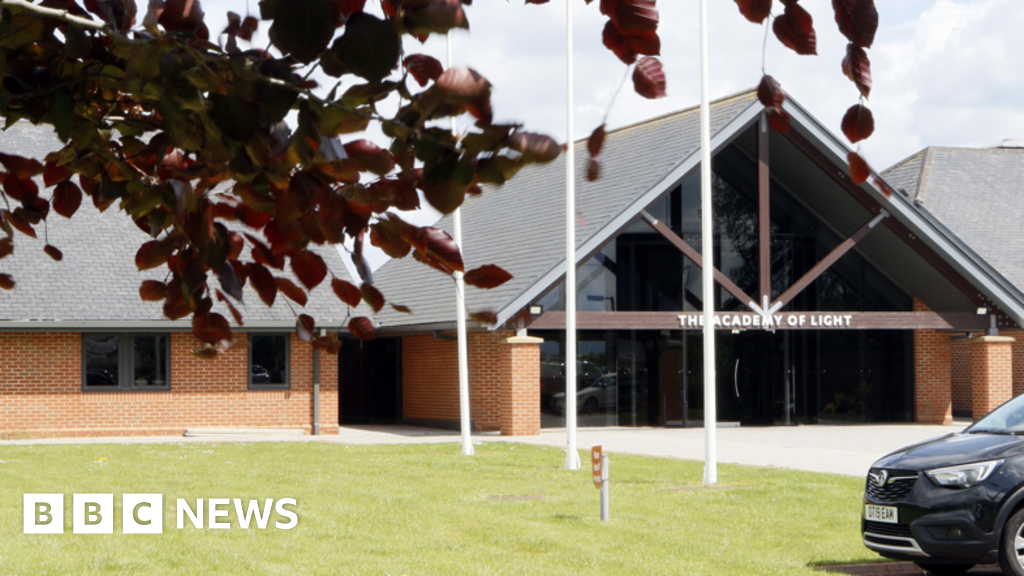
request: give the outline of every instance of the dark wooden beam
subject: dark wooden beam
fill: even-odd
[[[770,204],[769,136],[766,113],[762,112],[757,128],[758,138],[758,177],[759,221],[758,226],[760,293],[761,300],[757,302],[761,307],[766,307],[771,298]]]
[[[875,226],[890,215],[883,209],[881,213],[865,224],[852,235],[837,246],[824,258],[782,294],[772,305],[772,309],[780,309],[786,305],[866,236]]]
[[[668,227],[664,223],[659,221],[645,210],[641,212],[642,219],[695,263],[699,267],[703,268],[702,256],[690,245],[677,235]],[[755,301],[721,272],[717,268],[713,268],[713,277],[717,282],[746,306]],[[704,300],[708,301],[714,295],[704,295]]]
[[[988,317],[966,312],[789,312],[772,314],[774,330],[872,330],[883,329],[914,330],[979,331],[988,328]],[[700,329],[701,312],[577,312],[577,330],[661,330]],[[762,316],[751,312],[716,312],[716,328],[723,330],[761,330]],[[535,318],[528,330],[565,330],[565,312],[549,311]]]
[[[979,296],[979,291],[947,262],[899,221],[895,218],[887,218],[884,224],[971,301],[978,306],[994,307],[992,303]],[[853,183],[849,176],[822,152],[797,131],[792,129],[784,136],[835,181],[872,213],[877,213],[882,209],[882,205],[871,197],[866,191]]]

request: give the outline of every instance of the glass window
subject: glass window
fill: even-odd
[[[112,335],[84,334],[83,339],[83,390],[168,390],[170,386],[169,355],[169,337],[165,335]]]
[[[254,389],[286,389],[290,388],[288,368],[289,340],[289,335],[249,335],[249,388]]]

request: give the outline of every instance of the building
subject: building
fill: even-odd
[[[747,425],[844,422],[946,422],[956,413],[980,415],[1024,388],[1024,342],[1015,337],[1024,319],[1024,265],[1016,255],[1016,226],[1024,210],[1013,194],[1024,169],[1024,149],[1005,146],[980,150],[928,148],[857,187],[849,178],[846,147],[791,98],[784,104],[794,126],[787,135],[768,129],[753,90],[719,100],[712,105],[714,196],[719,419]],[[65,262],[53,264],[21,237],[15,256],[0,261],[0,271],[13,270],[21,285],[0,295],[0,433],[45,434],[175,432],[192,427],[289,427],[311,429],[313,353],[289,335],[288,389],[260,390],[245,346],[211,363],[191,359],[189,325],[162,321],[159,307],[138,300],[137,286],[145,276],[130,270],[137,239],[118,247],[127,218],[98,213],[75,215],[89,230],[87,237],[110,243],[110,261],[84,243],[58,236],[73,226],[52,226],[50,241],[65,251]],[[699,109],[692,108],[610,132],[601,156],[602,179],[588,183],[582,161],[577,177],[579,425],[697,425],[703,416],[699,207]],[[564,422],[564,159],[525,169],[506,185],[466,201],[463,207],[464,258],[469,268],[494,262],[514,274],[514,279],[494,290],[467,289],[468,310],[493,310],[497,325],[469,324],[471,411],[475,429],[527,435]],[[338,358],[320,358],[320,425],[329,430],[340,423],[395,422],[457,428],[459,417],[454,288],[450,278],[407,259],[388,262],[376,274],[376,284],[390,300],[410,307],[413,313],[353,311],[374,317],[379,338],[366,343],[347,339]],[[88,355],[103,345],[150,346],[155,333],[167,338],[170,378],[141,388],[126,376],[115,391],[94,391]],[[289,310],[255,305],[248,308],[242,341],[289,333],[295,319]],[[349,311],[322,289],[308,305],[322,325],[337,331]],[[336,275],[346,276],[340,258],[323,251]],[[10,131],[0,136],[0,146],[19,145]],[[586,143],[578,141],[574,152],[584,158]],[[130,370],[131,353],[117,359]],[[450,217],[436,225],[450,230]]]

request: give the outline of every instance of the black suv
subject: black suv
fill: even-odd
[[[862,532],[865,546],[889,558],[911,561],[934,574],[945,575],[961,574],[976,564],[998,562],[1005,575],[1024,576],[1024,394],[1008,401],[965,430],[901,449],[877,461],[870,469],[865,487]]]

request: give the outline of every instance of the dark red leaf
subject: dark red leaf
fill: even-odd
[[[291,256],[291,266],[293,271],[302,283],[307,289],[311,290],[321,283],[327,275],[327,268],[322,258],[317,254],[308,250],[300,250]]]
[[[342,346],[342,342],[336,338],[328,336],[323,337],[317,337],[312,342],[312,346],[317,349],[323,350],[330,354],[337,354],[340,350]]]
[[[870,137],[874,130],[874,123],[873,116],[870,110],[861,104],[857,104],[849,108],[842,120],[841,127],[848,140],[852,143],[856,143]]]
[[[416,242],[410,242],[424,255],[436,261],[452,272],[457,271],[464,272],[464,267],[461,252],[458,246],[447,232],[433,227],[419,228],[419,234],[415,237]]]
[[[253,245],[251,252],[254,261],[264,265],[279,269],[283,269],[285,259],[281,256],[276,255],[270,248],[266,246],[263,242],[251,235],[245,233],[245,236]]]
[[[163,306],[163,313],[169,320],[175,320],[186,317],[191,311],[186,301],[180,292],[174,293],[172,288],[168,290],[169,295]]]
[[[848,159],[851,177],[853,183],[859,185],[866,181],[870,175],[871,171],[869,166],[857,152],[850,152],[848,155]]]
[[[644,31],[654,30],[658,27],[659,15],[654,0],[601,0],[601,11],[610,18],[621,31],[633,30]]]
[[[339,299],[344,302],[349,306],[354,308],[358,306],[361,300],[361,294],[359,288],[348,282],[334,277],[331,284],[333,290]]]
[[[588,139],[588,150],[592,158],[596,158],[601,153],[606,135],[604,123],[594,130]]]
[[[372,82],[380,82],[390,74],[398,65],[401,52],[401,40],[394,26],[388,21],[383,20],[365,12],[355,12],[347,21],[343,35],[337,39],[321,60],[321,68],[330,76],[337,77],[347,73],[355,74]],[[286,1],[279,5],[287,5]]]
[[[861,48],[871,48],[878,26],[878,14],[874,4],[874,0],[832,0],[836,23],[841,33],[854,45]]]
[[[26,195],[35,197],[38,196],[38,186],[31,178],[20,179],[12,174],[7,174],[3,180],[3,187],[5,192],[10,196],[16,200],[22,200]]]
[[[197,314],[193,316],[192,325],[192,333],[197,339],[210,344],[215,344],[223,340],[232,340],[232,334],[227,319],[218,313],[209,312],[205,314]]]
[[[742,15],[752,22],[760,24],[770,15],[772,6],[772,0],[735,0]]]
[[[811,15],[798,4],[797,0],[782,0],[786,7],[784,14],[775,18],[773,30],[778,39],[786,46],[801,55],[816,55],[816,38]]]
[[[44,183],[46,187],[50,187],[56,184],[63,182],[71,177],[72,173],[66,167],[57,165],[56,162],[50,161],[45,164],[44,179]]]
[[[402,313],[411,314],[412,310],[408,307],[400,304],[388,303],[396,311]]]
[[[228,308],[237,325],[244,326],[242,315],[237,308],[224,293],[217,289],[216,294],[218,301],[223,302]]]
[[[768,109],[768,117],[769,125],[775,130],[781,133],[787,133],[791,127],[791,119],[789,114],[783,110]]]
[[[473,101],[483,98],[490,98],[491,84],[482,76],[471,68],[457,67],[446,70],[435,80],[435,84],[432,89],[442,96],[446,101],[458,103]]]
[[[199,0],[167,0],[158,20],[159,24],[168,30],[182,30],[196,33],[201,38],[208,39],[209,35],[208,31],[204,35],[199,31],[205,29],[203,22],[204,15]]]
[[[336,0],[286,0],[277,2],[274,20],[271,30],[271,36],[283,51],[302,63],[308,63],[317,59],[327,48],[334,34],[339,12],[339,8]]]
[[[0,240],[0,260],[12,254],[14,250],[14,245],[12,237],[5,237]]]
[[[362,12],[364,9],[366,0],[337,0],[339,12],[345,17],[347,18],[352,14],[356,12]]]
[[[238,33],[238,37],[247,41],[251,41],[253,34],[258,30],[259,20],[252,16],[247,16],[241,23]]]
[[[492,310],[481,310],[469,314],[470,319],[472,319],[483,324],[492,325],[497,324],[498,318],[496,313]]]
[[[150,241],[143,244],[137,252],[135,259],[136,265],[139,271],[155,268],[167,263],[168,259],[174,247],[174,240],[169,237],[163,239]]]
[[[759,100],[763,106],[781,111],[786,97],[785,91],[781,87],[779,83],[770,75],[764,75],[759,85],[757,93]]]
[[[869,97],[872,84],[870,65],[866,52],[861,48],[851,43],[847,45],[847,54],[842,63],[842,68],[844,73],[850,80],[854,82],[860,92],[865,98]]]
[[[656,58],[647,56],[641,59],[636,65],[633,75],[633,80],[635,91],[640,95],[649,99],[656,99],[666,96],[666,79],[660,61]]]
[[[243,296],[242,283],[236,273],[234,266],[226,259],[216,271],[221,288],[227,293],[239,301],[243,301]]]
[[[37,235],[33,227],[19,214],[20,208],[19,208],[13,213],[3,209],[2,213],[7,222],[17,230],[33,238],[37,238]]]
[[[365,317],[357,317],[350,320],[348,327],[349,331],[360,340],[372,340],[375,336],[375,330],[371,321]]]
[[[443,34],[454,28],[468,29],[469,25],[463,9],[461,0],[419,0],[415,2],[407,3],[408,7],[403,19],[403,23],[407,31],[414,36],[423,36],[433,33]]]
[[[395,166],[394,156],[388,150],[384,150],[368,140],[360,139],[345,144],[344,149],[349,158],[363,164],[370,171],[381,176],[388,174]]]
[[[603,44],[610,50],[625,64],[630,65],[636,61],[638,54],[636,50],[626,36],[622,35],[613,22],[609,20],[606,24],[602,34]]]
[[[255,210],[244,204],[240,204],[235,207],[235,215],[238,220],[242,221],[245,225],[258,230],[263,228],[272,219],[272,215],[268,213]]]
[[[545,135],[522,131],[517,131],[508,138],[507,147],[522,154],[524,162],[539,162],[544,163],[552,161],[558,157],[563,149],[553,139]]]
[[[275,280],[278,288],[284,295],[293,301],[304,307],[308,300],[307,294],[299,287],[290,280],[283,277],[277,277]]]
[[[880,178],[876,177],[873,181],[875,185],[879,188],[886,197],[889,198],[894,194],[894,191],[890,185]]]
[[[403,60],[402,64],[409,72],[421,87],[425,86],[429,80],[437,80],[444,71],[440,62],[436,58],[421,54],[415,54],[407,57]]]
[[[588,164],[587,171],[587,180],[591,182],[597,181],[600,176],[600,164],[596,159],[591,159]]]
[[[273,306],[278,291],[278,287],[271,272],[261,264],[254,263],[249,266],[250,272],[250,280],[252,285],[257,292],[261,299],[267,306]]]
[[[214,345],[206,344],[200,347],[193,348],[192,354],[198,358],[204,360],[215,360],[219,355],[219,351]]]
[[[79,187],[69,180],[58,183],[55,189],[52,198],[52,205],[55,212],[66,218],[71,218],[77,211],[81,204],[83,195]]]
[[[167,287],[163,282],[152,280],[146,280],[142,282],[139,290],[140,298],[145,301],[159,301],[164,300],[167,296]]]
[[[48,255],[54,260],[60,262],[63,258],[63,254],[59,249],[54,246],[47,244],[44,248],[44,252]]]
[[[296,335],[300,341],[307,342],[313,340],[315,333],[315,321],[313,317],[305,314],[300,314],[296,321]]]
[[[0,273],[0,288],[7,290],[12,290],[16,287],[16,283],[11,275],[3,273]]]
[[[376,312],[378,313],[386,301],[380,291],[371,284],[367,283],[363,283],[360,287],[360,292],[364,301]]]
[[[45,169],[43,164],[36,160],[8,154],[4,153],[0,153],[0,162],[6,169],[9,173],[14,174],[17,179],[26,180],[30,179],[43,173]]]
[[[466,284],[485,289],[490,289],[499,286],[512,279],[512,275],[503,269],[495,265],[485,265],[478,268],[468,271],[463,278]]]

